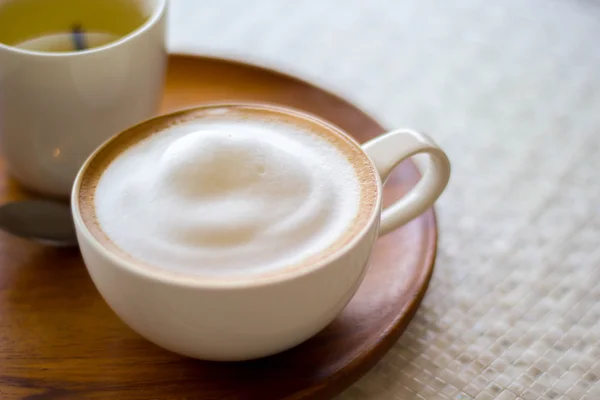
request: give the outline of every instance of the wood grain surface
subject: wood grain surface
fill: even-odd
[[[78,251],[53,249],[0,233],[0,399],[258,399],[323,399],[339,393],[372,367],[394,343],[411,319],[423,296],[432,271],[436,246],[436,227],[434,212],[430,211],[398,230],[379,239],[373,254],[370,268],[358,293],[334,323],[310,340],[287,352],[264,359],[240,363],[213,363],[184,358],[161,349],[141,338],[121,322],[107,306],[92,284]],[[269,70],[229,61],[180,55],[170,57],[165,93],[161,111],[165,112],[206,102],[229,100],[261,101],[292,106],[318,115],[332,122],[362,141],[383,132],[383,128],[373,119],[342,99],[301,81]],[[414,163],[406,162],[398,167],[386,185],[385,203],[401,195],[420,178]],[[0,194],[4,200],[26,197],[25,193],[6,175],[4,162],[0,161]]]

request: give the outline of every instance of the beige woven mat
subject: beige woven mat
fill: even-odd
[[[513,399],[600,400],[600,88],[600,0],[306,0],[302,1],[260,0],[173,0],[169,38],[172,50],[190,50],[245,57],[288,70],[322,84],[357,103],[390,127],[410,126],[430,133],[448,151],[454,167],[450,186],[438,205],[441,238],[435,276],[423,305],[401,340],[370,373],[340,396],[338,400],[389,399],[465,400]]]

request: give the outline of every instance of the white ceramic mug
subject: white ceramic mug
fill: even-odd
[[[361,146],[351,138],[351,143],[375,169],[376,205],[365,226],[348,244],[330,256],[308,267],[274,274],[254,280],[204,280],[200,277],[159,271],[141,266],[113,252],[95,238],[83,220],[79,193],[85,172],[106,145],[99,148],[83,166],[75,182],[71,199],[76,230],[83,258],[96,287],[110,306],[129,326],[152,342],[171,351],[196,358],[211,360],[244,360],[270,355],[290,348],[310,338],[331,323],[354,295],[366,272],[371,251],[377,237],[399,227],[431,207],[446,186],[450,175],[450,164],[444,152],[428,136],[409,130],[396,130],[382,135]],[[392,171],[402,160],[419,153],[429,154],[431,161],[420,182],[405,196],[382,211],[383,183]],[[330,130],[339,135],[347,135],[337,128],[311,116],[291,110],[276,108],[277,112],[313,123]],[[265,111],[274,109],[266,106]]]
[[[166,64],[165,31],[167,0],[126,0],[135,2],[147,18],[144,24],[134,31],[112,43],[78,52],[39,52],[0,44],[0,144],[10,172],[25,188],[54,197],[68,197],[78,170],[94,149],[109,137],[134,124],[150,117],[157,111],[161,96]]]

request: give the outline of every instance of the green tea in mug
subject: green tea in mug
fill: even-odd
[[[80,30],[80,37],[87,48],[99,47],[110,43],[132,32],[141,26],[149,16],[151,10],[144,10],[143,5],[134,0],[0,0],[0,43],[29,50],[49,52],[68,52],[77,50],[73,32],[76,27]]]

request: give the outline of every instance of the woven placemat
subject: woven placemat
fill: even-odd
[[[172,49],[234,56],[281,68],[334,90],[354,102],[391,127],[409,126],[428,132],[446,149],[453,163],[452,183],[437,205],[440,228],[440,243],[435,274],[422,308],[398,343],[371,372],[341,395],[339,399],[513,400],[517,399],[600,400],[600,103],[600,2],[589,0],[511,0],[493,1],[400,0],[215,1],[177,0],[172,2],[169,42]]]

